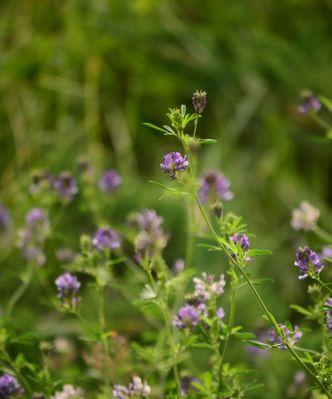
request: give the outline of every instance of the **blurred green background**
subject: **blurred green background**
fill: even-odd
[[[201,155],[202,170],[219,167],[231,181],[235,199],[226,206],[242,216],[256,237],[253,241],[256,247],[271,249],[275,254],[253,265],[253,273],[276,280],[262,288],[268,303],[282,321],[287,317],[298,323],[300,318],[289,311],[288,304],[297,302],[303,305],[307,302],[305,283],[299,283],[292,263],[296,246],[310,240],[315,249],[320,250],[321,243],[293,232],[289,224],[291,210],[304,198],[320,208],[322,227],[331,227],[332,177],[332,145],[319,140],[322,134],[320,127],[297,112],[300,90],[307,89],[328,96],[332,96],[332,0],[219,1],[215,0],[75,0],[69,1],[11,0],[0,2],[0,201],[11,209],[15,224],[22,225],[25,211],[35,203],[27,193],[27,181],[35,169],[46,169],[54,173],[64,170],[76,171],[77,160],[85,156],[101,169],[115,167],[123,177],[123,184],[117,199],[105,213],[115,223],[122,222],[128,212],[146,207],[155,207],[164,216],[166,229],[173,235],[165,255],[170,262],[185,254],[185,211],[177,199],[168,198],[158,201],[160,190],[147,182],[151,179],[161,179],[159,165],[162,154],[179,147],[171,138],[159,136],[141,124],[146,121],[163,124],[168,107],[191,103],[191,95],[196,88],[208,91],[208,105],[200,126],[200,136],[218,139],[218,145],[206,146]],[[271,389],[263,394],[265,398],[283,398],[297,367],[283,354],[264,365],[264,375],[259,376]],[[63,218],[63,232],[59,242],[78,247],[78,236],[95,226],[73,207],[72,219]],[[251,329],[259,326],[260,310],[250,292],[241,290],[237,321]],[[14,256],[3,256],[2,269],[11,265],[11,272],[3,272],[2,290],[10,292],[15,285],[14,272],[22,267],[19,257],[14,250]],[[198,249],[194,262],[201,269],[226,271],[219,258]],[[21,305],[22,323],[28,327],[38,318],[33,297],[27,317],[28,301]],[[234,353],[235,359],[244,359],[240,346]],[[262,391],[252,395],[260,399]]]

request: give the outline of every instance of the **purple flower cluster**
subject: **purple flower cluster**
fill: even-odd
[[[106,171],[101,178],[99,182],[99,186],[101,190],[102,191],[106,193],[111,194],[115,192],[121,184],[122,180],[118,173],[114,170],[113,169]]]
[[[331,332],[332,330],[332,297],[330,297],[326,300],[325,304],[328,308],[326,311],[326,327],[329,332]]]
[[[211,171],[201,176],[200,181],[199,198],[201,203],[213,203],[217,202],[221,200],[228,201],[232,199],[233,195],[230,189],[230,183],[228,179],[221,173],[217,171]]]
[[[173,325],[179,329],[194,328],[201,320],[201,316],[208,316],[208,305],[211,300],[214,304],[216,299],[216,298],[224,292],[225,280],[223,275],[220,275],[219,280],[215,281],[215,276],[203,273],[201,278],[194,277],[193,281],[195,286],[194,293],[191,295],[186,297],[187,302],[184,306],[180,308],[173,320]],[[221,321],[225,315],[223,308],[218,308],[212,316],[217,318]]]
[[[199,323],[201,315],[205,310],[205,305],[203,304],[199,304],[196,308],[192,305],[187,304],[180,308],[177,314],[174,318],[173,321],[173,325],[178,328],[180,329],[189,328],[193,328]]]
[[[92,245],[97,249],[101,251],[108,250],[112,250],[116,249],[120,247],[120,239],[118,235],[113,229],[109,228],[99,228],[93,237],[92,241]]]
[[[319,275],[319,273],[323,270],[324,266],[319,257],[310,247],[306,246],[303,248],[298,248],[296,255],[296,260],[294,263],[295,266],[299,268],[300,276],[299,274],[299,279],[304,279],[310,275],[315,276]]]
[[[172,152],[163,156],[162,162],[160,166],[164,173],[169,173],[169,174],[172,179],[176,179],[177,175],[178,172],[182,172],[183,171],[189,167],[189,162],[185,154],[184,158],[179,152]]]
[[[245,234],[238,233],[236,234],[235,234],[231,237],[231,241],[237,245],[238,244],[239,244],[243,251],[248,251],[250,247],[250,242],[248,236]]]
[[[298,108],[299,112],[305,114],[311,111],[317,112],[321,107],[322,105],[318,98],[314,95],[310,93],[305,93],[307,94],[304,94],[302,99],[302,103]]]
[[[26,218],[26,227],[19,232],[19,241],[18,245],[22,252],[22,256],[26,259],[30,261],[36,262],[40,266],[44,264],[46,260],[45,255],[43,251],[43,245],[49,233],[50,229],[49,220],[47,214],[42,209],[38,208],[33,208],[27,213]]]
[[[6,232],[8,229],[11,223],[11,219],[9,213],[6,208],[0,205],[0,234]]]
[[[64,171],[59,174],[59,175],[55,177],[53,182],[53,186],[57,193],[59,198],[60,199],[67,202],[71,202],[75,196],[78,192],[78,189],[76,180],[69,172],[65,171]]]
[[[117,399],[141,398],[145,398],[150,396],[151,390],[150,386],[138,376],[134,376],[132,380],[127,386],[119,385],[115,385],[113,389],[113,396]]]
[[[194,296],[198,301],[203,302],[209,301],[213,297],[215,298],[219,296],[224,292],[224,288],[226,284],[226,282],[223,274],[220,275],[219,280],[215,281],[215,275],[208,275],[205,271],[202,275],[202,278],[195,277],[193,280],[195,287]]]
[[[293,331],[289,330],[289,329],[286,325],[280,324],[279,323],[279,328],[281,329],[285,339],[287,343],[291,345],[295,345],[299,340],[301,338],[303,334],[296,325],[295,327],[294,325]],[[274,328],[271,328],[268,332],[268,339],[271,344],[276,346],[281,349],[286,349],[286,345],[285,345],[283,340],[282,339],[276,332]]]
[[[135,256],[136,260],[140,261],[141,259],[146,257],[150,258],[155,256],[163,250],[167,244],[168,239],[168,235],[163,231],[162,226],[163,222],[163,218],[158,215],[153,209],[147,209],[137,214],[136,221],[139,228],[139,232],[136,238],[135,245],[136,254]]]
[[[80,301],[80,299],[77,295],[80,288],[82,284],[78,281],[77,277],[67,272],[58,277],[55,281],[58,293],[58,296],[62,302],[65,307],[72,308],[76,307]]]
[[[207,105],[207,94],[205,91],[197,90],[193,93],[192,100],[193,106],[195,111],[197,114],[201,114]]]
[[[23,394],[23,390],[22,388],[16,379],[16,378],[8,374],[3,374],[0,378],[0,398],[7,399],[7,398],[16,397],[16,398],[22,395]]]
[[[62,391],[59,391],[55,393],[55,395],[50,399],[83,399],[84,397],[84,393],[82,389],[80,388],[76,388],[73,386],[69,384],[67,384],[63,386]]]

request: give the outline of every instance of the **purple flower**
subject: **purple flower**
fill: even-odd
[[[332,330],[332,297],[329,297],[325,303],[325,304],[328,308],[326,311],[326,327],[329,332],[331,332]]]
[[[153,209],[147,209],[137,215],[136,220],[140,230],[136,238],[135,243],[136,254],[135,257],[139,264],[143,257],[154,257],[164,249],[167,244],[168,239],[168,235],[164,232],[162,228],[163,218],[158,215]]]
[[[11,222],[11,219],[9,214],[6,208],[2,206],[0,206],[0,233],[2,233],[6,231],[9,227]]]
[[[120,239],[118,235],[113,229],[109,228],[99,228],[95,234],[92,240],[92,243],[95,248],[99,250],[112,250],[116,249],[120,247]]]
[[[183,171],[188,168],[189,164],[189,163],[186,156],[183,157],[180,152],[172,152],[163,156],[162,162],[160,166],[164,173],[169,173],[169,174],[172,179],[176,179],[177,172],[179,172]]]
[[[314,112],[318,111],[321,107],[322,106],[321,103],[318,98],[314,95],[310,93],[305,93],[303,96],[302,100],[302,104],[298,107],[299,112],[302,113],[307,113],[311,111],[315,111]]]
[[[219,280],[215,281],[215,275],[209,275],[203,272],[202,278],[194,277],[193,281],[195,285],[194,297],[200,302],[204,302],[210,300],[211,298],[220,296],[224,292],[224,288],[226,283],[223,274],[220,275]]]
[[[76,296],[82,284],[78,281],[77,277],[67,272],[58,277],[55,281],[58,293],[58,297],[62,300],[63,305],[70,308],[74,307],[78,304],[81,299]]]
[[[134,376],[132,380],[128,385],[128,386],[119,385],[115,385],[113,389],[113,396],[117,399],[128,399],[132,397],[138,398],[139,397],[145,398],[149,396],[150,396],[151,390],[150,386],[138,376]]]
[[[185,267],[185,263],[184,259],[180,258],[174,262],[173,269],[174,274],[177,275],[181,273],[184,269]]]
[[[163,218],[157,214],[155,210],[153,209],[146,209],[139,213],[138,213],[136,218],[139,228],[147,232],[153,232],[151,233],[158,231],[163,223]]]
[[[243,251],[248,251],[248,250],[250,246],[250,242],[248,236],[245,234],[235,234],[231,237],[231,241],[233,241],[236,245],[239,244]]]
[[[288,327],[286,325],[280,324],[279,323],[279,328],[280,328],[284,336],[284,340],[277,334],[274,328],[272,328],[268,331],[269,339],[269,340],[272,345],[276,345],[278,348],[282,349],[286,349],[286,345],[283,343],[285,339],[287,343],[291,345],[295,345],[299,340],[302,336],[303,334],[296,325],[293,330],[294,331],[290,331]]]
[[[202,312],[197,308],[191,305],[187,304],[180,308],[177,314],[174,318],[173,321],[173,325],[181,329],[188,328],[192,328],[198,324],[200,320],[200,317]]]
[[[221,173],[217,171],[212,171],[203,175],[200,179],[200,183],[199,198],[201,203],[205,203],[209,202],[213,203],[219,200],[230,201],[233,197],[233,193],[229,190],[230,186],[230,181]]]
[[[46,239],[50,231],[50,227],[48,217],[46,213],[42,209],[38,208],[33,208],[27,213],[26,218],[26,227],[19,231],[19,241],[18,245],[22,252],[22,256],[26,259],[30,261],[36,262],[40,266],[44,264],[46,260],[46,256],[43,252],[43,246]]]
[[[207,94],[205,91],[197,90],[193,93],[192,100],[192,102],[196,113],[199,114],[201,114],[206,106],[207,104],[207,97],[206,99]]]
[[[4,399],[13,397],[17,397],[22,395],[23,394],[23,390],[22,388],[16,379],[16,378],[8,374],[3,374],[0,378],[0,398],[4,398]]]
[[[72,201],[75,196],[78,192],[78,189],[76,180],[69,172],[65,171],[63,171],[56,177],[55,178],[53,184],[54,189],[57,191],[58,197],[62,200],[69,202]]]
[[[332,260],[332,248],[327,246],[324,246],[322,249],[320,256],[322,258],[326,258],[330,260],[331,262]]]
[[[116,171],[111,169],[111,170],[106,171],[102,177],[101,178],[99,184],[100,189],[104,192],[107,193],[114,193],[120,185],[122,180],[121,178]]]
[[[216,315],[217,317],[220,321],[223,320],[224,316],[225,316],[225,312],[223,308],[221,307],[217,309]]]
[[[312,249],[307,246],[303,248],[298,248],[296,255],[296,260],[294,263],[295,266],[299,268],[300,274],[299,279],[304,279],[310,275],[314,276],[319,274],[323,270],[324,266],[319,257]]]

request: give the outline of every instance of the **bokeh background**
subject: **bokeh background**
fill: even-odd
[[[21,226],[27,209],[39,202],[28,194],[29,179],[34,171],[46,169],[54,173],[66,170],[76,173],[78,159],[89,159],[97,169],[116,168],[122,176],[123,183],[117,198],[105,207],[103,219],[115,224],[122,222],[129,212],[147,207],[154,207],[164,216],[166,228],[172,237],[165,254],[169,262],[185,255],[185,211],[178,198],[167,197],[159,201],[160,188],[148,183],[149,179],[161,180],[159,166],[162,153],[178,148],[173,139],[161,136],[143,126],[143,122],[163,123],[168,108],[190,103],[193,90],[204,89],[208,94],[208,105],[200,126],[200,136],[218,139],[218,145],[206,146],[201,155],[201,169],[219,168],[231,179],[234,200],[226,206],[242,216],[256,237],[253,241],[256,247],[272,249],[274,255],[254,264],[252,274],[274,279],[275,283],[266,283],[261,289],[269,305],[281,320],[289,319],[301,324],[301,318],[287,307],[292,303],[307,304],[306,283],[298,281],[293,265],[295,247],[307,241],[319,251],[323,243],[294,232],[289,225],[291,211],[304,198],[321,210],[321,226],[331,227],[332,177],[332,144],[323,140],[321,127],[297,112],[301,90],[308,89],[327,96],[332,94],[332,2],[328,0],[219,1],[173,0],[79,0],[65,1],[13,0],[0,2],[0,201],[11,210],[15,228]],[[270,388],[251,393],[254,398],[284,398],[297,368],[283,353],[276,353],[258,368],[256,377]],[[79,200],[63,212],[59,222],[61,234],[50,244],[50,250],[63,244],[78,249],[80,234],[93,230],[96,222],[89,217],[86,204]],[[34,329],[48,336],[58,331],[57,316],[49,312],[47,304],[36,295],[27,295],[15,313],[21,329]],[[1,256],[1,295],[4,299],[15,287],[17,274],[24,267],[13,239],[7,241]],[[260,310],[250,292],[243,288],[240,294],[237,321],[250,330],[261,327]],[[203,270],[225,271],[226,262],[197,248],[195,259],[196,266]],[[115,328],[133,335],[140,324],[139,315],[130,313],[125,319],[119,318]],[[245,362],[246,356],[241,346],[234,346],[232,353],[235,362]],[[70,376],[79,376],[81,368],[80,364],[71,367]],[[49,262],[50,275],[55,274],[58,266],[54,260]],[[120,313],[124,311],[119,304],[110,311]],[[64,333],[74,327],[61,324]],[[311,335],[309,345],[315,345],[315,335]]]

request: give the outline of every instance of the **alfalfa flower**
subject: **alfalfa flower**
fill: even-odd
[[[145,398],[150,396],[151,390],[150,386],[138,376],[134,376],[131,381],[127,386],[119,385],[115,385],[113,389],[113,394],[114,398],[118,399],[141,398]]]
[[[155,256],[163,250],[167,244],[169,236],[164,231],[162,227],[163,218],[156,213],[154,209],[147,209],[137,214],[136,219],[139,228],[139,232],[135,240],[135,245],[136,253],[135,258],[139,264],[141,260],[146,257],[150,258]]]
[[[248,251],[250,247],[250,243],[249,239],[247,235],[242,233],[236,233],[231,237],[231,241],[237,245],[238,243],[244,252]]]
[[[199,308],[192,305],[187,304],[182,307],[181,307],[176,315],[173,320],[173,325],[178,328],[181,329],[189,328],[191,329],[196,326],[199,322],[201,317],[202,312]]]
[[[115,192],[121,184],[122,180],[120,176],[115,170],[111,169],[104,173],[99,182],[99,186],[101,190],[102,191],[106,193],[111,194]]]
[[[171,152],[163,156],[162,162],[160,166],[164,173],[168,173],[172,179],[176,179],[178,173],[183,171],[189,167],[189,162],[187,159],[186,155],[182,156],[180,152]]]
[[[271,328],[268,332],[269,340],[271,344],[281,349],[286,349],[286,343],[290,345],[296,345],[299,340],[302,336],[303,334],[301,330],[296,326],[291,330],[285,325],[280,323],[279,325],[279,329],[281,334],[281,336],[278,334],[274,328]]]
[[[58,293],[58,296],[61,301],[62,305],[67,308],[73,309],[77,306],[80,301],[80,299],[77,294],[81,286],[81,284],[77,277],[67,272],[58,277],[55,281]]]
[[[207,93],[204,91],[200,90],[196,90],[193,94],[192,99],[193,106],[197,114],[201,114],[207,105]]]
[[[309,92],[305,92],[302,96],[302,102],[298,109],[300,113],[304,113],[305,114],[311,112],[309,111],[316,112],[321,109],[322,105],[320,101],[316,96]]]
[[[309,276],[313,276],[314,277],[320,274],[324,267],[324,266],[316,252],[314,252],[310,247],[306,246],[302,248],[301,247],[297,249],[296,256],[296,260],[294,263],[295,266],[298,267],[300,274],[298,279],[304,279]]]
[[[43,246],[45,241],[49,234],[50,230],[50,226],[48,216],[45,211],[40,208],[33,208],[27,213],[26,218],[26,224],[25,228],[19,231],[19,241],[18,245],[22,252],[22,256],[27,260],[34,262],[40,266],[44,264],[46,260],[46,257],[43,251]]]
[[[331,332],[332,330],[332,297],[329,297],[326,301],[325,303],[326,309],[325,313],[326,317],[326,327],[329,332]]]
[[[65,171],[63,171],[57,176],[55,178],[53,182],[53,186],[56,191],[59,198],[59,199],[67,202],[71,202],[73,200],[75,196],[78,192],[78,188],[76,180],[69,172]]]
[[[65,386],[64,384],[62,391],[59,391],[54,394],[51,399],[83,399],[84,397],[84,393],[82,389],[81,388],[77,388],[72,385],[68,384],[66,384]]]
[[[232,199],[233,195],[230,189],[230,183],[228,179],[221,173],[217,171],[210,171],[201,176],[200,181],[199,198],[201,203],[215,203],[219,201],[228,201]]]
[[[218,280],[215,280],[215,275],[208,275],[206,272],[202,273],[202,278],[194,277],[193,280],[195,287],[194,296],[198,301],[203,302],[209,301],[213,297],[215,298],[219,296],[224,292],[224,288],[226,284],[226,282],[223,274],[220,275]]]
[[[291,226],[296,230],[305,230],[307,231],[314,230],[318,219],[320,214],[319,210],[306,201],[302,201],[298,207],[292,211],[292,215]]]
[[[8,374],[4,374],[0,376],[0,398],[6,399],[9,398],[16,398],[20,397],[23,393],[23,390],[21,386],[18,382],[16,378]]]
[[[96,232],[92,239],[92,245],[97,249],[101,251],[104,250],[113,250],[119,248],[121,243],[118,234],[113,229],[109,228],[99,228]]]

